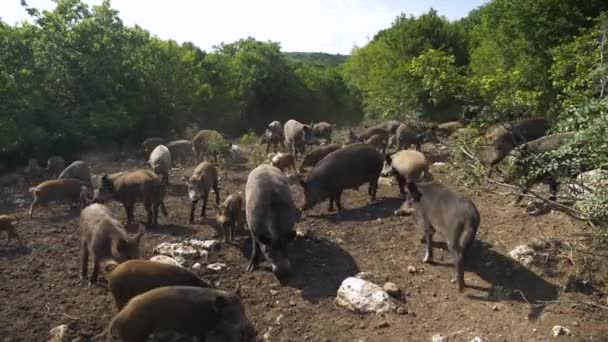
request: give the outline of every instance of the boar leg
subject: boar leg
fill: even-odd
[[[38,201],[36,197],[34,197],[34,199],[30,206],[29,213],[29,218],[31,219],[33,215],[33,211],[36,206]]]
[[[126,202],[123,205],[126,213],[127,219],[127,224],[130,224],[133,220],[134,207],[134,203]]]
[[[249,265],[248,266],[246,270],[248,272],[250,272],[254,270],[255,266],[257,266],[259,262],[259,258],[261,251],[259,250],[260,248],[256,239],[253,232],[251,232],[252,246],[252,252]]]
[[[455,269],[455,277],[457,281],[459,291],[463,292],[464,286],[464,260],[461,248],[456,241],[456,244],[452,243],[448,243],[448,248],[452,256],[453,262]]]
[[[90,276],[89,281],[89,287],[92,287],[93,285],[97,280],[98,275],[99,271],[100,265],[101,260],[95,255],[93,255],[93,270]]]
[[[426,245],[425,248],[425,255],[423,259],[423,263],[430,263],[433,257],[432,244],[432,238],[433,228],[428,221],[427,221],[420,215],[418,222],[419,226],[423,232]]]
[[[557,199],[557,191],[558,183],[554,178],[550,178],[548,181],[548,182],[550,189],[551,194],[549,198],[548,199],[552,201],[556,201]]]
[[[218,205],[220,204],[219,187],[217,183],[213,186],[213,190],[215,194],[215,201],[216,205]]]
[[[189,222],[191,224],[195,223],[194,222],[194,217],[196,204],[198,203],[198,200],[193,200],[195,201],[191,201],[191,206]]]
[[[399,174],[395,174],[395,177],[398,183],[399,190],[401,198],[403,198],[403,199],[407,197],[407,195],[405,191],[406,179],[402,176]]]
[[[334,200],[335,202],[337,207],[338,213],[342,212],[343,209],[341,201],[342,191],[340,191],[335,195]]]
[[[206,210],[209,193],[209,191],[206,191],[203,195],[203,201],[202,205],[201,218],[205,218],[206,216]],[[219,205],[219,202],[218,203]]]
[[[378,178],[372,180],[371,181],[370,179],[368,191],[370,196],[371,196],[371,200],[373,203],[376,199],[377,190],[378,186]]]
[[[85,280],[88,272],[88,266],[89,250],[86,242],[83,240],[81,243],[81,279]]]

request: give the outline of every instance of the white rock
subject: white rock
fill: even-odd
[[[536,256],[536,252],[531,246],[527,245],[519,245],[509,252],[509,256],[523,265],[527,267],[531,265],[534,260]]]
[[[228,266],[224,263],[215,263],[207,265],[207,268],[216,271],[220,271],[226,268]]]
[[[169,256],[172,256],[177,244],[167,243],[169,242],[165,242],[158,245],[153,249],[153,253],[158,254]]]
[[[65,342],[69,340],[71,333],[70,335],[71,330],[68,325],[63,324],[58,326],[51,329],[49,333],[50,335],[50,339],[46,342]]]
[[[202,264],[201,264],[197,262],[198,263],[196,263],[191,267],[194,269],[200,269],[202,268]]]
[[[483,342],[486,340],[481,337],[477,336],[476,336],[469,342]]]
[[[397,305],[394,299],[390,297],[388,293],[379,286],[366,280],[352,277],[347,277],[342,283],[337,292],[337,296],[335,300],[336,304],[356,313],[384,313],[396,309]]]
[[[214,248],[219,245],[218,244],[218,240],[200,240],[192,239],[187,241],[187,244],[197,249],[202,249],[209,250]]]
[[[190,260],[194,260],[202,256],[206,257],[207,255],[203,251],[205,250],[198,250],[186,243],[169,243],[165,242],[160,244],[153,249],[153,253],[172,257],[176,259],[181,258]]]
[[[177,257],[182,257],[186,259],[193,260],[197,259],[200,255],[199,251],[192,247],[193,246],[183,245],[183,244],[174,249],[172,256]]]
[[[557,337],[561,335],[569,335],[571,334],[570,330],[565,327],[558,325],[557,325],[552,328],[554,338],[555,337]]]
[[[440,334],[436,334],[431,337],[432,342],[446,342],[450,339],[448,337]]]
[[[151,256],[150,260],[156,262],[177,266],[183,267],[183,258],[179,261],[171,257],[164,255],[156,255],[152,257]]]
[[[378,182],[379,184],[387,186],[391,186],[395,183],[394,182],[393,178],[385,177],[379,177]]]
[[[433,167],[437,167],[440,168],[444,166],[445,166],[446,163],[444,162],[436,162],[432,164]]]
[[[596,192],[598,188],[604,188],[608,187],[608,170],[595,169],[579,174],[576,178],[575,184],[569,185],[569,189],[573,195],[580,195],[589,192],[589,190],[592,192]]]

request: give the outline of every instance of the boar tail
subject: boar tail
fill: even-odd
[[[465,228],[458,242],[464,257],[466,258],[470,251],[473,246],[473,244],[477,229],[475,226],[469,223],[465,225]]]

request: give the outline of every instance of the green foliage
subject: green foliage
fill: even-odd
[[[255,145],[259,143],[260,141],[260,136],[258,135],[253,131],[250,131],[246,133],[239,139],[239,144],[244,145]]]
[[[342,64],[346,61],[348,57],[347,55],[333,54],[313,52],[286,52],[285,54],[289,60],[295,63],[300,62],[298,63],[312,64],[332,67],[336,67]]]
[[[602,188],[595,192],[589,192],[584,195],[582,199],[578,201],[576,206],[596,225],[600,228],[599,236],[603,241],[608,241],[608,189]]]

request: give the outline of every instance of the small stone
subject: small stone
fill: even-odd
[[[557,325],[552,328],[554,338],[562,335],[570,335],[570,330],[565,327],[558,325]]]
[[[263,341],[268,342],[270,342],[272,340],[271,337],[272,327],[270,327],[263,335]]]
[[[405,315],[409,312],[403,307],[398,307],[396,311],[399,315]]]
[[[214,271],[220,271],[226,268],[228,266],[224,263],[215,263],[207,265],[207,268]]]
[[[400,296],[399,295],[401,291],[396,284],[391,282],[388,282],[384,284],[383,289],[390,295],[394,297]]]
[[[413,265],[408,265],[407,267],[407,271],[411,274],[416,274],[417,272],[417,271],[416,267],[412,266]]]
[[[436,334],[432,336],[432,342],[446,342],[448,341],[448,337],[440,334]]]
[[[383,321],[381,322],[376,326],[379,328],[386,328],[390,326],[390,325],[387,321]]]
[[[51,329],[49,333],[50,335],[50,339],[46,342],[66,342],[68,341],[71,330],[68,325],[64,324],[58,326]]]
[[[297,304],[295,301],[291,300],[289,301],[289,305],[293,307],[298,305]]]
[[[275,320],[275,324],[280,326],[281,324],[281,322],[284,317],[284,315],[283,314],[279,314]]]
[[[374,312],[379,313],[388,312],[397,309],[397,303],[382,287],[363,279],[352,277],[347,277],[342,283],[337,291],[337,295],[334,301],[336,305],[343,307],[353,312],[361,314]]]
[[[532,331],[536,333],[537,331],[537,329],[535,327]]]
[[[275,296],[279,294],[279,291],[273,289],[269,289],[271,290],[269,291],[272,296]]]
[[[493,311],[498,311],[499,310],[498,306],[494,305],[492,308]]]
[[[218,246],[219,244],[218,240],[202,240],[204,241],[192,239],[188,241],[188,244],[192,246],[192,247],[210,250]]]
[[[194,269],[201,269],[202,267],[202,265],[201,264],[197,262],[198,263],[196,263],[191,267]]]
[[[482,337],[476,336],[469,342],[483,342],[485,341]]]
[[[573,322],[572,325],[576,327],[578,327],[580,324],[577,322]]]
[[[176,258],[172,258],[168,256],[164,255],[156,255],[152,257],[151,256],[150,260],[155,262],[167,264],[177,266],[183,267],[183,259],[179,260],[179,262]]]

